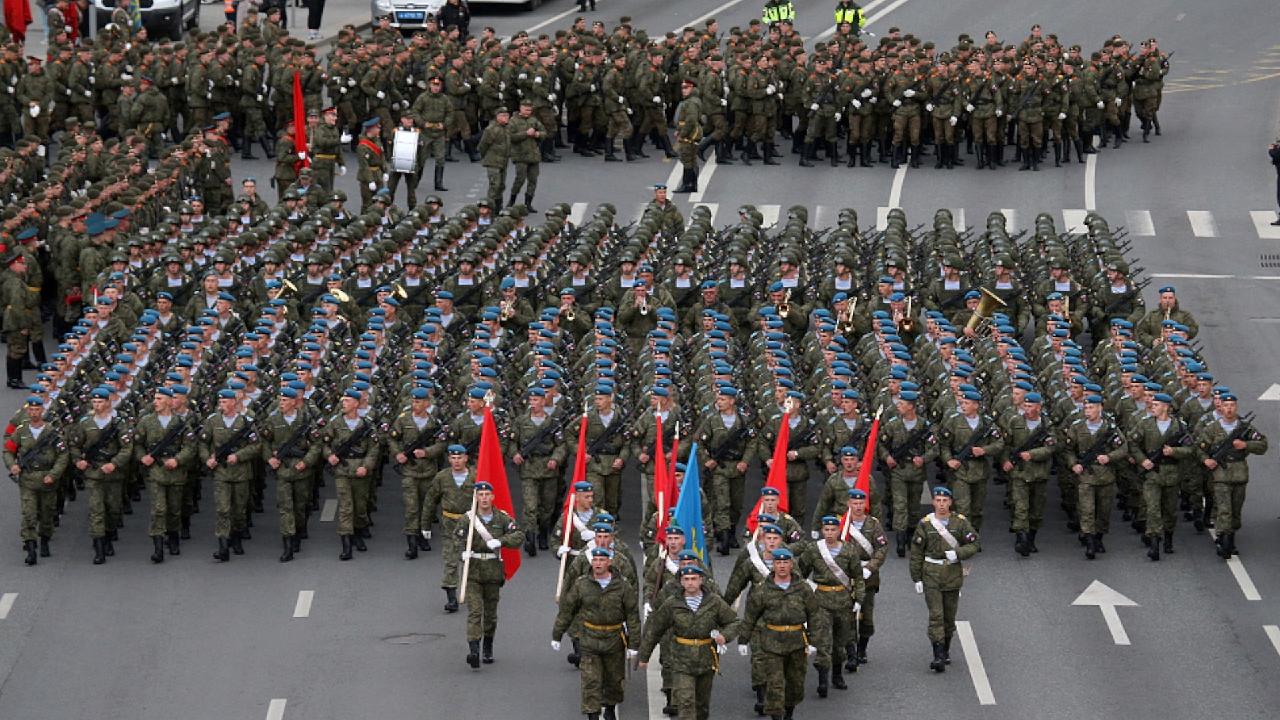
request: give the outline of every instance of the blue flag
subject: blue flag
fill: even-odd
[[[700,488],[700,464],[697,457],[698,447],[696,441],[692,447],[686,463],[687,470],[679,491],[679,498],[675,509],[674,522],[685,531],[687,541],[686,548],[695,551],[702,560],[706,561],[706,539],[704,535],[704,526]]]

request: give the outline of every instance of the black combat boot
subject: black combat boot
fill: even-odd
[[[670,139],[666,136],[665,132],[660,132],[656,129],[651,132],[651,136],[655,142],[655,146],[662,150],[666,159],[674,159],[678,156],[671,143]]]
[[[1067,163],[1071,163],[1071,153],[1073,145],[1078,141],[1067,141],[1061,142],[1062,150],[1062,162]]]
[[[869,142],[862,143],[861,148],[859,166],[865,168],[873,167],[873,163],[871,161],[871,149],[872,143],[868,141]]]
[[[255,160],[259,158],[252,154],[252,144],[257,140],[250,138],[246,138],[242,144],[241,159],[248,160]]]
[[[859,638],[857,645],[857,659],[859,665],[864,665],[869,663],[867,653],[867,649],[870,638],[866,636],[863,636]]]
[[[50,545],[50,537],[46,536],[41,536],[39,539],[39,556],[47,558],[51,556]],[[1169,541],[1171,544],[1171,533]]]
[[[781,156],[776,153],[774,143],[770,142],[764,143],[763,162],[766,165],[780,165],[776,159],[776,158]]]
[[[909,540],[905,531],[898,531],[896,534],[896,552],[899,557],[905,557],[907,546]]]
[[[190,517],[185,517],[181,519],[180,530],[180,539],[191,539],[190,528]]]
[[[1038,553],[1039,551],[1035,543],[1038,530],[1030,530],[1027,535],[1027,541],[1030,552],[1034,553]]]
[[[1119,149],[1124,139],[1121,126],[1118,124],[1113,127],[1113,145],[1112,149]]]
[[[1039,171],[1039,166],[1040,158],[1039,153],[1033,150],[1031,154],[1031,167],[1033,171]]]
[[[1174,553],[1173,542],[1173,531],[1167,531],[1163,533],[1163,553],[1170,554]]]
[[[435,191],[442,192],[447,192],[448,188],[444,186],[443,182],[444,174],[444,167],[441,165],[436,165],[433,170],[433,186]]]
[[[459,607],[456,588],[450,587],[445,587],[444,590],[446,594],[446,602],[444,609],[446,613],[454,613],[458,611]]]
[[[339,557],[340,561],[348,561],[352,559],[352,536],[344,534],[340,536],[341,549]]]
[[[1097,545],[1095,541],[1095,535],[1091,534],[1084,535],[1082,540],[1085,550],[1085,557],[1089,560],[1093,560],[1096,558],[1097,550]]]
[[[945,672],[946,668],[946,664],[944,656],[944,647],[942,642],[934,642],[932,643],[933,659],[930,664],[930,669],[937,673]]]
[[[478,150],[478,139],[471,139],[464,142],[464,149],[469,158],[470,162],[475,163],[480,162],[482,158]]]
[[[900,165],[898,151],[898,147],[895,145],[891,145],[889,152],[891,169],[898,169]]]
[[[526,554],[530,557],[535,557],[537,553],[535,535],[533,531],[527,531],[523,534],[525,538],[523,548]]]
[[[357,533],[351,537],[354,548],[358,551],[365,552],[367,551],[367,546],[364,542],[364,537],[361,531],[357,531]]]
[[[294,554],[292,538],[289,536],[281,536],[282,544],[282,554],[279,558],[279,562],[283,563],[291,561],[294,559]]]
[[[105,538],[93,538],[93,543],[94,553],[93,564],[98,565],[105,563]]]
[[[417,559],[419,554],[418,541],[418,535],[414,534],[406,534],[406,538],[407,548],[404,554],[405,558],[410,560]]]
[[[764,715],[764,686],[753,686],[753,690],[755,694],[754,710],[757,715],[762,716]]]
[[[1149,143],[1149,138],[1151,130],[1150,124],[1147,120],[1143,120],[1141,124],[1142,132],[1142,143]]]
[[[232,552],[236,555],[244,555],[244,550],[242,540],[243,536],[242,531],[232,531],[229,543]]]
[[[467,664],[473,669],[479,669],[480,665],[480,640],[468,640],[469,651],[466,657]]]
[[[1021,153],[1022,157],[1022,162],[1018,169],[1020,171],[1026,171],[1031,169],[1032,163],[1032,153],[1030,148],[1028,148]]]
[[[733,143],[727,140],[722,140],[717,146],[716,152],[718,164],[724,164],[729,165],[734,164],[733,149]]]
[[[1160,536],[1149,535],[1144,535],[1144,540],[1148,546],[1147,556],[1153,561],[1160,561],[1160,548],[1161,550]]]
[[[1064,144],[1060,141],[1054,141],[1055,167],[1061,167],[1061,163],[1063,159],[1064,149]],[[1065,160],[1069,161],[1069,146],[1066,151],[1068,156]]]
[[[579,641],[575,638],[571,638],[571,644],[572,648],[566,659],[568,663],[578,668],[580,661]]]
[[[6,362],[7,374],[7,387],[14,389],[25,389],[22,376],[22,359],[9,357]]]
[[[830,671],[828,668],[816,667],[818,679],[817,693],[820,698],[826,698],[829,693],[829,675]]]
[[[230,551],[228,542],[226,538],[218,538],[218,548],[213,555],[215,559],[221,562],[227,562],[230,558]]]
[[[23,543],[24,549],[27,553],[24,561],[26,565],[33,566],[37,564],[37,543],[33,540],[28,540]]]
[[[483,638],[482,649],[482,662],[485,664],[494,664],[494,659],[493,653],[494,637],[492,636],[488,636]]]
[[[813,148],[812,143],[805,143],[801,149],[801,157],[799,161],[799,167],[813,167],[813,164],[810,159],[813,155]]]
[[[1095,539],[1094,545],[1096,553],[1103,554],[1107,552],[1105,547],[1103,543],[1103,533],[1096,533],[1094,537]]]
[[[825,144],[830,166],[837,168],[842,159],[838,150],[838,141],[828,141]]]
[[[620,162],[621,160],[616,155],[616,147],[613,139],[611,138],[606,141],[606,147],[605,162]]]
[[[1029,544],[1026,533],[1022,531],[1018,531],[1016,534],[1014,547],[1016,552],[1023,557],[1029,556],[1030,552]]]
[[[165,555],[164,540],[163,536],[153,536],[153,552],[150,558],[152,562],[158,564],[163,562]]]
[[[114,538],[109,534],[104,540],[105,555],[112,557],[115,555],[114,544],[113,546]]]
[[[169,555],[180,555],[180,543],[178,533],[174,532],[166,533],[166,547]]]
[[[262,135],[259,139],[261,145],[267,158],[270,159],[275,159],[275,141],[268,136],[270,135]]]
[[[843,667],[839,664],[833,664],[831,671],[831,686],[837,689],[844,690],[848,688],[848,686],[843,675]]]
[[[950,649],[953,636],[945,636],[943,644],[943,654],[944,664],[951,665]]]
[[[943,169],[944,165],[944,153],[943,149],[945,146],[941,144],[935,144],[935,153],[936,157],[934,169]]]
[[[302,551],[301,544],[301,537],[297,534],[290,537],[292,551],[295,553],[299,553]]]
[[[987,156],[986,149],[988,146],[984,143],[980,143],[976,146],[977,164],[974,169],[982,170],[987,166]]]
[[[1161,135],[1161,128],[1158,116],[1152,115],[1151,122],[1153,126],[1156,137]]]
[[[637,131],[629,140],[632,153],[639,158],[649,158],[650,156],[642,150],[645,140]],[[627,143],[623,143],[625,148]],[[655,147],[657,144],[656,139],[655,141]]]
[[[605,705],[602,709],[602,720],[617,720],[616,709],[616,705]]]
[[[696,151],[699,159],[705,162],[706,158],[705,152],[711,147],[716,144],[715,140],[710,137],[705,137],[698,143]]]
[[[751,166],[751,159],[755,155],[753,145],[755,144],[750,142],[745,142],[742,150],[739,156],[744,166]]]
[[[847,152],[848,154],[846,166],[850,168],[857,167],[857,158],[861,148],[860,144],[850,142],[847,148]]]
[[[639,143],[639,141],[631,141],[624,139],[622,143],[626,162],[633,162],[641,157],[637,152],[636,147]]]
[[[1003,158],[1004,152],[1004,144],[998,142],[991,145],[992,155],[994,158],[996,167],[1004,167],[1005,163]]]
[[[553,139],[547,138],[539,142],[539,147],[541,162],[548,163],[560,162],[560,157],[554,153]]]
[[[668,689],[664,689],[663,691],[665,702],[662,712],[665,716],[673,717],[677,715],[678,711],[672,703],[672,690]]]
[[[549,550],[549,543],[548,532],[544,527],[537,532],[537,548],[540,550]]]

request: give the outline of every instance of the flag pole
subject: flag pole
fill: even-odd
[[[478,494],[474,489],[471,508],[468,514],[468,529],[467,540],[463,556],[464,562],[461,580],[461,585],[459,593],[459,603],[464,602],[468,580],[471,560],[475,523],[475,517],[477,512]]]
[[[846,508],[839,537],[841,542],[847,539],[851,522],[849,510]],[[884,407],[882,404],[878,407],[873,420],[873,425],[880,420]],[[864,458],[862,462],[873,462],[875,458]],[[868,489],[870,486],[870,470],[868,470]],[[870,504],[869,491],[868,493],[868,507]],[[868,442],[873,442],[870,438]]]
[[[559,566],[554,601],[558,604],[562,593],[568,558],[570,554],[572,525],[572,519],[576,497],[576,492],[572,485],[578,481],[577,470],[579,463],[575,457],[575,468],[566,504],[562,526],[562,537]],[[580,422],[579,439],[577,454],[581,455],[585,449],[583,445],[585,429],[585,422],[589,412],[590,400],[585,398]]]

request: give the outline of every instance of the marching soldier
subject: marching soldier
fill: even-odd
[[[704,416],[694,434],[706,452],[704,466],[711,475],[712,522],[718,543],[718,550],[721,555],[728,555],[730,548],[738,546],[736,524],[742,513],[745,473],[755,454],[755,432],[745,417],[737,408],[738,389],[727,385],[719,387],[715,399],[715,412]]]
[[[478,150],[482,156],[482,164],[486,169],[488,180],[487,198],[495,212],[503,207],[502,203],[506,180],[507,166],[511,158],[511,141],[509,129],[510,114],[507,108],[499,107],[495,113],[495,121],[486,127],[479,142]]]
[[[842,522],[846,537],[853,541],[851,546],[858,557],[864,582],[864,593],[860,612],[855,612],[851,632],[851,640],[856,642],[847,647],[845,669],[851,672],[856,672],[858,665],[868,663],[867,648],[875,630],[874,615],[875,601],[880,585],[880,569],[887,558],[888,542],[880,519],[868,514],[868,499],[866,493],[856,488],[849,491],[846,509]]]
[[[150,534],[155,549],[150,559],[155,563],[163,562],[166,548],[171,555],[180,554],[180,531],[184,489],[187,482],[191,464],[196,454],[194,439],[197,430],[188,426],[187,419],[175,416],[173,412],[173,398],[175,394],[172,388],[162,387],[156,389],[153,401],[153,412],[143,416],[136,425],[133,443],[136,457],[146,473],[148,493],[151,497]]]
[[[545,389],[533,386],[528,393],[528,410],[513,422],[511,441],[508,446],[512,451],[511,460],[519,469],[522,488],[524,515],[524,550],[532,558],[539,550],[548,550],[548,534],[557,514],[556,499],[567,453],[558,417],[547,411]]]
[[[1009,475],[1009,491],[1012,508],[1011,530],[1016,533],[1015,550],[1023,557],[1037,551],[1036,536],[1043,522],[1048,482],[1056,444],[1055,432],[1048,419],[1040,415],[1043,399],[1039,393],[1032,392],[1025,394],[1021,407],[1013,409],[1004,420],[1007,435],[1001,469]]]
[[[939,427],[939,457],[949,470],[951,492],[955,492],[956,511],[962,514],[969,511],[973,527],[980,529],[990,472],[989,458],[996,457],[1004,447],[1002,433],[993,418],[980,412],[981,396],[972,386],[963,386],[959,404],[959,412],[945,419]]]
[[[346,561],[352,559],[352,547],[364,553],[367,549],[364,539],[371,538],[369,504],[374,473],[380,468],[379,449],[375,419],[359,413],[362,399],[360,391],[353,387],[344,391],[340,401],[340,413],[327,422],[323,452],[327,462],[333,469],[338,502],[337,515],[337,530],[341,540],[340,560]]]
[[[101,386],[93,389],[90,394],[91,413],[79,421],[67,434],[71,462],[83,475],[89,491],[89,529],[95,552],[93,564],[103,564],[107,556],[114,556],[113,541],[118,538],[117,528],[122,524],[123,480],[121,469],[132,453],[131,438],[126,429],[126,421],[118,416],[111,402],[111,390]]]
[[[469,558],[463,557],[469,564],[466,589],[467,618],[468,666],[478,670],[482,659],[485,664],[494,663],[493,646],[497,623],[497,612],[500,590],[505,581],[501,549],[520,547],[521,533],[514,519],[502,510],[495,507],[493,486],[484,480],[474,483],[475,511],[467,511],[458,526],[455,541],[461,547],[467,547],[469,533],[472,550]]]
[[[1154,561],[1159,561],[1162,547],[1165,553],[1173,553],[1173,534],[1176,524],[1181,477],[1180,466],[1182,460],[1195,457],[1196,449],[1185,442],[1187,431],[1181,420],[1170,414],[1173,397],[1161,391],[1151,396],[1148,405],[1151,414],[1140,419],[1131,436],[1134,445],[1133,459],[1143,471],[1143,494],[1146,511],[1146,523],[1143,541],[1148,547],[1148,557]]]
[[[831,685],[838,689],[848,689],[842,674],[845,654],[853,636],[851,624],[860,612],[865,594],[865,580],[857,550],[841,538],[842,520],[834,515],[823,515],[821,519],[822,537],[805,548],[798,561],[799,576],[815,584],[817,606],[822,619],[815,631],[814,644],[817,648],[816,668],[818,675],[817,694],[824,699],[828,694],[828,676]]]
[[[977,531],[963,514],[951,512],[952,494],[947,488],[939,486],[933,489],[933,512],[925,516],[916,526],[911,547],[910,572],[917,594],[924,594],[929,613],[928,635],[933,649],[933,660],[929,666],[934,672],[943,673],[950,662],[949,653],[961,589],[967,571],[962,564],[974,556],[980,549]]]
[[[410,393],[410,405],[407,411],[402,413],[390,427],[390,454],[397,464],[397,470],[401,477],[405,519],[404,531],[407,547],[405,554],[406,559],[417,559],[419,550],[429,550],[433,508],[429,502],[433,484],[446,449],[445,432],[441,425],[436,407],[433,403],[430,389],[416,386]]]
[[[235,390],[224,388],[217,392],[217,411],[206,418],[199,437],[198,454],[200,461],[211,471],[215,485],[216,533],[219,546],[213,557],[221,562],[228,562],[231,553],[242,555],[249,503],[250,483],[254,475],[253,461],[258,458],[260,443],[252,418],[244,412]]]
[[[618,407],[614,403],[614,390],[612,386],[601,383],[595,386],[594,406],[588,413],[586,440],[587,479],[594,488],[600,489],[601,497],[598,504],[603,511],[618,517],[621,500],[621,477],[629,452],[626,435],[627,423]],[[575,455],[578,451],[576,434],[569,443],[568,453]]]
[[[475,470],[468,465],[468,452],[466,447],[457,443],[447,446],[448,467],[441,469],[435,476],[427,504],[432,509],[439,507],[442,517],[442,554],[444,566],[441,586],[446,595],[445,612],[452,613],[458,610],[457,588],[459,580],[459,562],[463,547],[457,543],[459,525],[470,508],[476,482]]]
[[[1085,398],[1083,416],[1063,431],[1065,465],[1078,479],[1080,527],[1086,557],[1091,560],[1106,550],[1101,538],[1109,531],[1111,509],[1115,502],[1116,476],[1112,465],[1129,457],[1124,436],[1111,417],[1103,415],[1103,398],[1093,393]]]
[[[918,391],[902,390],[894,403],[897,412],[881,425],[876,454],[889,470],[892,502],[892,520],[896,533],[896,550],[899,557],[904,557],[911,533],[919,514],[919,500],[927,475],[927,465],[938,457],[938,445],[932,424],[925,418],[917,414]]]
[[[305,399],[303,390],[291,386],[281,389],[278,406],[262,423],[262,434],[265,445],[264,453],[267,464],[276,474],[276,497],[283,551],[279,561],[288,563],[301,548],[301,540],[307,536],[307,527],[313,480],[320,468],[320,457],[323,446],[321,431],[325,425],[323,419],[317,418]]]
[[[57,512],[57,483],[67,470],[68,460],[60,431],[45,421],[45,401],[38,396],[29,396],[24,403],[25,421],[5,440],[4,461],[14,482],[18,484],[20,495],[21,527],[20,534],[26,554],[25,563],[29,566],[37,565],[37,538],[40,557],[50,557],[50,541],[54,531]]]
[[[764,686],[764,713],[775,718],[793,715],[795,707],[803,700],[807,656],[815,654],[817,649],[812,645],[811,634],[815,636],[822,623],[819,606],[813,590],[793,572],[794,556],[791,550],[783,547],[772,552],[772,564],[768,576],[754,588],[748,598],[739,647],[740,655],[757,654]]]
[[[357,146],[356,153],[359,163],[357,179],[359,184],[362,200],[361,213],[367,211],[370,207],[375,193],[385,185],[385,173],[383,150],[379,137],[381,133],[380,118],[375,116],[363,122],[362,133]]]
[[[443,93],[444,86],[443,78],[437,75],[430,78],[428,82],[428,92],[420,94],[413,104],[411,110],[416,122],[423,129],[420,149],[423,155],[418,159],[420,168],[424,168],[428,157],[434,161],[434,191],[446,193],[447,189],[443,185],[445,155],[448,142],[448,124],[453,112],[452,103],[448,96]]]
[[[1242,507],[1249,478],[1247,460],[1249,454],[1264,454],[1268,448],[1267,439],[1252,424],[1239,417],[1237,396],[1228,392],[1221,395],[1219,413],[1202,424],[1194,437],[1201,464],[1212,473],[1210,484],[1216,509],[1215,527],[1218,533],[1217,554],[1225,560],[1238,553],[1234,537],[1241,527]]]

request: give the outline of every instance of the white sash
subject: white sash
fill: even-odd
[[[825,541],[818,541],[817,546],[824,562],[828,568],[840,583],[843,586],[847,589],[850,585],[850,578],[836,563]]]
[[[768,568],[765,564],[760,554],[759,548],[756,542],[751,541],[747,547],[750,560],[761,575],[766,578],[769,576],[770,572]]]
[[[953,534],[935,517],[933,513],[929,513],[928,518],[929,522],[949,546],[954,550],[958,549],[959,544]],[[971,567],[969,563],[965,562],[961,562],[962,571],[964,576],[968,576],[971,571]]]
[[[850,538],[856,542],[870,558],[874,553],[872,544],[859,529],[857,529],[853,524],[851,520],[848,526]]]
[[[481,537],[484,541],[487,549],[489,541],[494,539],[492,535],[479,517],[475,517],[473,522],[471,510],[463,514],[467,519],[469,524]]]

